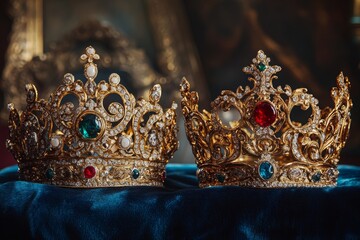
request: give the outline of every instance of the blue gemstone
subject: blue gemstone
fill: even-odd
[[[274,173],[274,169],[273,165],[269,162],[267,161],[265,161],[261,163],[258,170],[259,172],[260,177],[265,180],[266,180],[270,179],[273,175]]]
[[[140,175],[140,171],[139,170],[135,168],[135,169],[132,170],[132,177],[133,179],[137,179]]]
[[[92,114],[88,114],[84,115],[79,123],[79,131],[81,135],[84,139],[92,139],[97,137],[101,130],[102,125],[101,122],[100,118],[96,115]]]
[[[46,171],[45,175],[47,179],[52,179],[55,175],[55,173],[53,169],[49,168],[46,170]]]

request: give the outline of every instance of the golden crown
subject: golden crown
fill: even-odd
[[[198,167],[197,175],[201,187],[220,185],[234,185],[252,187],[296,187],[300,186],[311,187],[335,186],[338,174],[337,166],[341,150],[344,146],[348,135],[351,121],[350,116],[350,111],[352,104],[349,94],[350,82],[341,72],[337,79],[337,87],[332,88],[331,95],[336,105],[332,108],[319,109],[318,100],[304,88],[293,90],[288,86],[274,88],[273,80],[278,78],[275,74],[282,69],[278,66],[269,65],[270,59],[260,50],[250,66],[243,68],[244,73],[253,75],[248,79],[254,83],[253,87],[238,87],[235,93],[226,89],[211,103],[212,111],[198,112],[198,93],[190,91],[190,84],[184,78],[180,86],[182,97],[181,105],[185,121],[186,132],[196,158]],[[306,124],[291,120],[291,114],[294,107],[300,107],[303,111],[311,108],[312,113]],[[218,113],[232,109],[240,114],[240,119],[230,122],[226,126],[222,121]]]
[[[30,181],[69,187],[110,187],[134,185],[145,185],[162,186],[164,181],[166,164],[178,147],[176,120],[176,104],[164,112],[162,108],[158,103],[161,97],[161,86],[157,84],[152,87],[149,92],[149,101],[142,99],[136,101],[134,97],[120,82],[120,76],[113,72],[109,77],[109,81],[102,80],[98,84],[94,81],[98,73],[97,65],[93,62],[100,58],[93,47],[88,47],[85,54],[81,55],[81,60],[86,61],[84,66],[85,84],[80,80],[75,81],[75,76],[69,73],[64,75],[63,82],[51,96],[48,101],[39,98],[35,85],[26,84],[27,98],[27,107],[25,111],[19,114],[12,104],[9,104],[10,115],[9,122],[10,137],[7,141],[7,146],[18,163],[20,179]],[[68,101],[68,96],[75,96],[75,101]],[[116,101],[111,101],[114,95],[118,97]]]

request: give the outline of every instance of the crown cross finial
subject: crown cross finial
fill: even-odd
[[[259,94],[265,96],[266,99],[269,94],[270,94],[275,92],[273,87],[272,84],[272,80],[277,78],[276,73],[281,71],[281,67],[280,67],[276,65],[272,66],[269,64],[271,60],[266,56],[262,50],[258,50],[257,57],[252,60],[252,64],[249,66],[243,68],[243,72],[244,72],[253,76],[249,78],[249,80],[254,82],[255,86],[255,87],[259,88]]]
[[[85,77],[89,80],[93,80],[96,78],[98,71],[97,66],[94,62],[94,60],[99,60],[100,58],[100,56],[98,55],[93,47],[90,46],[86,48],[85,54],[81,55],[81,60],[86,61],[88,61],[87,62],[84,67],[84,71]]]

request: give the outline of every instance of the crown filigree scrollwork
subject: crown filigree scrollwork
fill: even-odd
[[[332,89],[331,94],[335,104],[333,109],[328,107],[322,110],[318,106],[318,100],[304,88],[292,90],[289,85],[274,87],[272,82],[278,79],[276,74],[282,69],[278,66],[270,66],[270,59],[260,50],[249,66],[242,68],[244,72],[250,75],[249,81],[253,82],[253,87],[240,87],[234,92],[225,89],[211,104],[212,111],[198,112],[198,93],[190,91],[190,86],[186,79],[182,81],[180,89],[182,96],[182,110],[185,117],[185,125],[188,138],[192,146],[199,167],[198,174],[201,186],[218,185],[236,185],[262,187],[304,186],[326,186],[336,184],[337,172],[336,165],[348,134],[351,120],[350,111],[352,104],[349,94],[350,82],[341,72],[337,79],[337,86]],[[304,111],[311,109],[311,115],[305,123],[298,122],[292,119],[292,110],[297,107]],[[220,113],[232,110],[238,113],[239,119],[226,124],[221,120]]]
[[[75,76],[69,73],[64,75],[63,82],[51,95],[48,101],[38,98],[36,87],[32,84],[26,85],[27,95],[27,109],[20,114],[11,103],[9,106],[10,114],[9,122],[10,138],[7,142],[8,147],[19,164],[20,176],[24,180],[48,183],[62,186],[85,187],[117,186],[132,185],[162,185],[166,164],[178,147],[176,121],[175,104],[165,112],[159,104],[161,96],[161,86],[157,84],[149,90],[149,100],[141,99],[136,101],[134,96],[120,83],[120,76],[115,73],[110,75],[108,81],[103,80],[95,82],[98,72],[97,66],[94,61],[100,58],[93,47],[88,47],[80,59],[86,62],[84,66],[85,84],[80,80],[75,80]]]

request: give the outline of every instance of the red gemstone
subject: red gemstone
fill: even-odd
[[[96,173],[96,169],[92,166],[89,166],[85,168],[84,171],[84,177],[88,179],[92,178],[94,177]]]
[[[276,119],[277,114],[276,111],[275,107],[269,102],[265,101],[261,101],[256,104],[253,114],[254,119],[256,123],[262,127],[267,127],[271,125]]]

